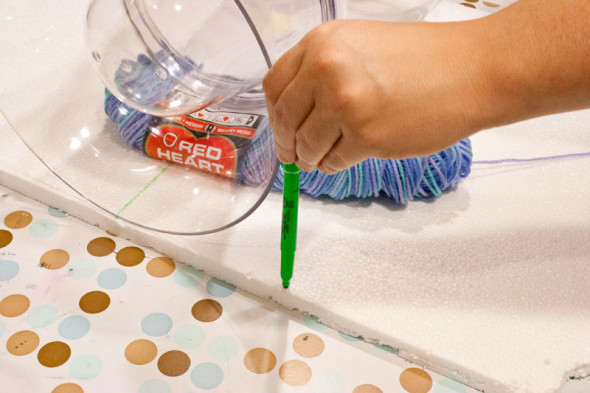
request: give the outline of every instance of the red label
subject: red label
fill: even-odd
[[[172,124],[164,124],[157,127],[150,127],[150,133],[146,135],[144,143],[144,152],[151,157],[192,168],[211,172],[223,176],[234,177],[237,165],[237,156],[235,144],[228,138],[223,136],[206,136],[198,139],[192,132],[182,127]]]

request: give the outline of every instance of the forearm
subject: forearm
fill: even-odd
[[[326,173],[334,173],[370,157],[398,159],[428,155],[441,150],[478,131],[542,115],[590,107],[590,0],[521,0],[516,4],[488,17],[472,21],[449,23],[393,23],[362,21],[335,21],[321,25],[305,36],[301,42],[280,58],[265,77],[264,86],[279,158],[286,163],[296,162],[301,169],[309,171],[317,167]]]
[[[536,0],[521,0],[509,8],[476,22],[477,33],[481,43],[480,65],[485,83],[485,93],[489,103],[489,117],[484,120],[489,124],[481,124],[486,128],[513,122],[542,115],[586,108],[590,107],[590,2],[586,0],[582,1]]]

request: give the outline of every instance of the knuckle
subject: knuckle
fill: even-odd
[[[347,86],[339,86],[333,93],[331,105],[334,111],[340,114],[348,114],[353,112],[358,106],[358,96],[355,91],[351,88]]]
[[[309,158],[314,154],[313,144],[306,135],[303,135],[299,133],[296,136],[296,148],[298,156],[304,158]]]
[[[327,175],[332,175],[337,173],[338,171],[329,166],[325,164],[321,164],[318,166],[318,170],[323,173]]]
[[[280,128],[280,131],[284,132],[288,132],[289,131],[287,127],[288,126],[287,121],[287,112],[283,106],[281,105],[276,105],[273,109],[272,118],[272,122],[274,127],[276,128]]]
[[[319,55],[315,58],[314,70],[320,75],[325,75],[330,73],[341,66],[344,61],[343,57],[340,51],[336,48],[332,46],[326,45],[322,45]]]
[[[302,171],[307,172],[312,172],[315,168],[315,166],[311,165],[300,159],[297,159],[296,164]]]
[[[306,40],[315,40],[324,41],[328,38],[334,36],[334,32],[340,27],[345,24],[339,19],[335,19],[319,25],[310,31],[304,38]]]
[[[263,78],[262,82],[262,86],[263,90],[267,93],[270,88],[271,84],[270,80],[271,76],[270,77],[271,71],[270,69]]]
[[[273,89],[273,81],[272,83],[273,76],[273,69],[271,68],[266,74],[263,79],[262,82],[262,87],[265,93],[268,102],[275,104],[277,98],[276,94]]]
[[[295,158],[294,139],[288,134],[282,133],[276,129],[273,129],[276,153],[279,158],[280,162],[293,162]]]
[[[355,134],[359,147],[366,149],[373,150],[382,147],[383,142],[380,137],[378,133],[372,132],[368,129],[364,127],[359,127]]]
[[[295,142],[293,138],[289,135],[286,135],[275,132],[274,135],[275,143],[276,147],[281,149],[283,151],[294,151]]]
[[[329,23],[322,23],[306,33],[302,40],[302,43],[307,46],[313,45],[317,42],[323,42],[329,34]]]
[[[345,134],[348,141],[354,141],[354,147],[357,152],[363,152],[366,154],[374,154],[388,147],[387,139],[384,136],[384,131],[381,127],[377,128],[363,124],[360,125],[352,126],[346,130]]]
[[[347,168],[348,165],[346,160],[340,153],[332,151],[328,155],[322,162],[318,168],[323,172],[327,174],[332,174]]]
[[[280,162],[285,163],[291,163],[295,161],[295,155],[290,151],[281,147],[277,144],[276,149],[277,158],[278,158]]]

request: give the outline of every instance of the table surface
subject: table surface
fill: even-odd
[[[3,393],[24,392],[87,393],[104,391],[150,393],[207,391],[216,392],[276,392],[369,393],[388,392],[411,393],[467,393],[476,391],[457,382],[416,366],[396,356],[396,348],[371,344],[328,328],[312,316],[285,310],[273,302],[253,297],[190,266],[182,265],[145,247],[139,246],[83,222],[60,210],[42,205],[0,186],[0,385]],[[563,388],[562,393],[586,392],[590,381],[574,381]]]
[[[2,393],[33,392],[71,393],[104,391],[150,393],[211,391],[216,392],[353,392],[466,393],[475,391],[459,383],[423,369],[397,357],[395,348],[373,345],[328,328],[313,317],[286,310],[272,302],[253,297],[190,266],[182,265],[145,247],[139,246],[83,222],[60,210],[42,205],[0,186],[0,384]]]

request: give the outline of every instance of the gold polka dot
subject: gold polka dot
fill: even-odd
[[[94,314],[99,313],[107,309],[110,304],[110,297],[105,293],[101,291],[92,291],[83,295],[80,300],[79,303],[81,310],[87,313]]]
[[[115,233],[111,231],[107,230],[105,232],[109,235],[115,237],[119,236]]]
[[[161,355],[158,361],[158,368],[162,374],[173,377],[182,375],[189,369],[191,362],[189,356],[185,353],[181,351],[177,350],[171,350]]]
[[[55,341],[49,343],[45,345],[39,350],[38,355],[38,360],[41,365],[48,367],[57,367],[65,363],[69,358],[71,354],[71,350],[69,346],[65,343],[59,341]]]
[[[0,230],[0,248],[2,248],[8,245],[12,242],[13,238],[13,237],[12,233],[6,230]]]
[[[293,347],[296,353],[303,357],[307,358],[311,358],[319,356],[324,350],[325,345],[322,339],[318,336],[314,334],[309,333],[305,333],[296,337],[293,342]]]
[[[27,330],[23,330],[15,333],[7,340],[6,345],[8,352],[12,354],[17,356],[21,356],[29,354],[35,350],[38,346],[40,341],[38,336],[35,332]]]
[[[399,378],[401,386],[409,393],[425,393],[429,392],[433,384],[432,379],[428,373],[422,369],[416,368],[408,368],[401,373]]]
[[[40,261],[41,266],[47,269],[53,270],[61,268],[65,266],[69,262],[70,258],[69,254],[67,251],[60,249],[54,249],[46,252],[41,256]]]
[[[165,257],[157,257],[150,260],[146,267],[147,272],[151,275],[159,278],[168,276],[174,272],[175,268],[175,263],[172,259]]]
[[[125,350],[125,356],[128,361],[133,364],[138,365],[144,365],[154,360],[157,354],[157,347],[152,341],[144,339],[138,339],[128,344]]]
[[[495,8],[500,7],[500,5],[495,3],[484,1],[483,0],[483,4],[488,7]]]
[[[263,348],[254,348],[246,353],[244,357],[244,364],[247,369],[251,372],[257,374],[265,374],[273,370],[277,362],[276,357],[273,352],[267,349]]]
[[[475,5],[467,3],[459,3],[462,5],[470,8],[474,8],[474,9],[476,8]]]
[[[383,393],[382,390],[375,386],[370,384],[364,384],[356,387],[353,391],[353,393]]]
[[[308,383],[312,376],[312,372],[310,367],[304,362],[300,360],[291,360],[286,362],[280,367],[279,371],[279,375],[281,379],[285,383],[291,386],[302,386]]]
[[[112,253],[116,249],[116,244],[114,240],[110,238],[106,237],[99,237],[92,240],[88,243],[87,248],[88,253],[92,255],[97,257],[101,257],[106,256]]]
[[[20,229],[24,228],[29,225],[32,221],[33,217],[32,217],[31,213],[24,211],[16,211],[7,215],[4,220],[5,225],[9,228],[14,229]]]
[[[84,393],[84,391],[78,384],[72,383],[65,383],[58,386],[51,391],[51,393]]]
[[[123,266],[129,267],[137,265],[141,263],[145,257],[145,253],[141,248],[130,246],[131,247],[126,247],[120,250],[117,254],[116,258],[117,262]]]
[[[27,311],[30,305],[30,300],[25,295],[19,294],[13,294],[6,297],[0,301],[0,314],[6,317],[14,317],[22,315],[23,313]]]
[[[222,315],[223,311],[221,304],[216,301],[212,299],[205,299],[201,300],[194,304],[191,311],[194,318],[202,322],[211,322],[216,320]]]

